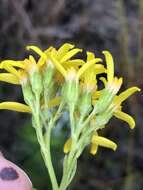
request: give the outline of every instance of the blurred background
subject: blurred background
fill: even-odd
[[[27,54],[25,50],[25,45],[34,44],[44,49],[51,45],[57,47],[66,42],[74,43],[78,47],[101,54],[101,51],[107,49],[113,54],[115,61],[115,67],[117,76],[123,76],[124,80],[124,84],[122,90],[135,85],[141,88],[143,87],[143,0],[62,0],[0,0],[0,60],[7,59],[17,59],[24,58]],[[98,154],[94,157],[89,154],[89,149],[85,150],[79,161],[77,174],[69,189],[78,190],[143,190],[143,184],[143,97],[142,93],[138,93],[130,98],[124,105],[124,110],[135,118],[136,122],[136,126],[135,130],[131,131],[126,123],[113,118],[106,129],[101,133],[110,138],[118,144],[118,148],[116,152],[100,148]],[[26,114],[7,111],[0,111],[0,148],[8,159],[14,162],[24,169],[30,177],[35,187],[39,190],[46,190],[51,189],[48,176],[41,157],[33,128],[31,126],[31,117]],[[66,115],[59,125],[53,136],[52,146],[54,157],[53,161],[59,180],[61,175],[62,157],[62,147],[67,135],[68,121]],[[0,87],[0,101],[10,100],[22,102],[22,95],[20,87],[7,84],[1,82]]]

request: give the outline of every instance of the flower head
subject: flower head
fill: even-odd
[[[87,51],[87,56],[86,60],[75,58],[82,50],[69,43],[65,43],[59,48],[50,47],[43,51],[39,47],[31,45],[27,46],[27,50],[33,51],[37,53],[39,57],[36,59],[31,55],[24,59],[19,61],[11,60],[5,60],[0,63],[0,69],[4,69],[5,73],[0,73],[0,80],[14,84],[20,84],[22,87],[24,98],[26,104],[23,104],[15,102],[4,102],[0,103],[0,109],[7,109],[24,112],[32,113],[37,120],[37,114],[44,114],[40,120],[40,121],[53,119],[57,107],[61,112],[61,106],[64,111],[68,111],[71,124],[71,135],[65,144],[64,148],[64,152],[67,153],[71,150],[72,144],[74,144],[76,140],[79,148],[79,155],[85,146],[91,144],[91,153],[95,154],[99,146],[110,148],[114,150],[118,147],[116,144],[107,138],[99,136],[97,132],[100,129],[104,128],[110,119],[114,116],[127,122],[131,128],[135,128],[135,121],[131,116],[123,112],[121,108],[124,101],[132,94],[141,90],[137,87],[132,87],[119,94],[118,93],[123,82],[123,78],[115,76],[114,69],[114,61],[110,51],[104,51],[102,52],[105,58],[106,67],[102,64],[103,60],[97,56],[92,52]],[[97,81],[102,81],[105,86],[101,89]],[[98,77],[98,75],[104,73],[104,77]],[[55,118],[59,118],[59,112],[57,117]]]

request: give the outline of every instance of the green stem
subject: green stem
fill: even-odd
[[[60,188],[58,189],[63,190],[65,190],[66,189],[70,182],[69,179],[70,181],[70,177],[75,166],[75,163],[73,163],[73,160],[76,159],[75,156],[76,151],[76,147],[77,139],[74,133],[75,133],[75,128],[74,113],[74,107],[71,107],[70,112],[70,120],[71,130],[72,144],[71,149],[67,157],[66,163],[65,163],[63,167],[64,167],[63,172],[63,176],[61,181]]]
[[[36,132],[38,141],[40,145],[42,156],[44,160],[46,166],[48,170],[50,178],[52,185],[53,190],[58,190],[58,185],[56,177],[53,166],[51,156],[50,146],[51,130],[51,126],[48,127],[48,130],[46,134],[46,145],[44,139],[44,138],[42,134],[42,130],[41,126],[38,126],[37,124],[36,128]]]
[[[46,157],[45,159],[46,161],[46,165],[48,169],[50,177],[52,184],[53,190],[58,190],[58,185],[56,177],[54,170],[54,168],[52,162],[51,154],[50,145],[51,133],[52,125],[49,125],[46,135],[46,147],[44,149],[44,153]]]
[[[48,170],[50,178],[52,185],[53,190],[59,190],[58,185],[56,177],[53,166],[51,156],[50,143],[51,135],[51,131],[53,126],[53,122],[52,121],[50,122],[48,128],[47,126],[46,137],[46,142],[42,133],[42,124],[40,120],[40,109],[39,98],[40,97],[36,96],[36,100],[35,119],[34,117],[36,124],[35,128],[36,132],[38,141],[40,145],[42,156],[44,160],[46,166]]]
[[[63,175],[59,189],[60,190],[65,190],[69,184],[70,183],[69,179],[70,181],[70,177],[75,166],[76,162],[77,158],[76,160],[75,153],[76,153],[75,146],[73,143],[73,147],[70,152],[68,156],[67,155],[67,160],[65,164],[64,165],[64,171]]]

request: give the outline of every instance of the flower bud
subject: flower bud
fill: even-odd
[[[91,112],[92,107],[92,103],[91,92],[85,91],[87,92],[83,92],[81,99],[79,103],[80,114],[84,116],[87,116],[85,115],[89,114],[90,110]]]
[[[30,106],[34,103],[34,97],[32,91],[31,86],[28,80],[27,82],[22,85],[22,89],[24,97],[25,102]]]
[[[3,190],[32,190],[32,184],[30,180],[24,171],[17,166],[11,162],[7,160],[3,157],[2,153],[0,153],[0,189]]]
[[[42,93],[43,87],[42,83],[42,79],[41,75],[39,71],[35,71],[32,75],[31,73],[30,80],[32,88],[32,90],[35,94],[39,94],[39,95]]]
[[[71,107],[74,107],[77,103],[79,95],[79,82],[76,78],[76,72],[74,68],[71,68],[68,72],[66,80],[64,85],[62,89],[62,94],[66,103]]]
[[[122,79],[121,78],[119,79],[115,78],[112,82],[112,83],[107,84],[106,88],[103,91],[99,99],[96,103],[94,108],[95,112],[93,113],[100,113],[106,110],[108,107],[112,102],[115,96],[120,88],[122,83]]]
[[[42,77],[38,67],[35,61],[32,57],[33,56],[29,56],[29,60],[27,59],[25,59],[25,69],[27,70],[29,77],[30,82],[31,84],[32,90],[35,94],[39,94],[40,95],[43,89],[42,81]]]
[[[44,69],[43,76],[43,84],[45,89],[49,87],[52,82],[54,71],[54,66],[50,60],[49,60]]]
[[[99,126],[100,129],[104,127],[102,126],[104,126],[108,123],[111,118],[113,114],[113,112],[109,111],[105,112],[104,112],[96,116],[95,123],[96,126]]]

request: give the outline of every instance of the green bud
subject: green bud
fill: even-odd
[[[43,88],[42,79],[42,77],[39,71],[37,70],[36,70],[31,74],[30,75],[30,80],[32,88],[32,90],[34,93],[35,94],[39,94],[39,96],[42,92]]]
[[[79,95],[79,85],[78,81],[74,80],[67,80],[64,85],[62,89],[62,95],[64,99],[64,100],[70,107],[74,107],[77,103]]]
[[[113,99],[115,95],[116,94],[111,93],[113,92],[106,89],[104,89],[99,99],[96,103],[94,108],[95,112],[93,113],[100,113],[106,110],[113,100]]]
[[[31,86],[28,80],[27,83],[26,81],[23,85],[22,83],[22,89],[25,102],[31,107],[32,103],[33,105],[34,100],[34,96],[32,91]]]
[[[46,65],[46,66],[43,73],[43,84],[45,89],[49,87],[53,80],[54,68],[55,67],[50,64]]]
[[[108,112],[104,112],[96,116],[95,122],[95,126],[100,126],[97,128],[103,128],[103,126],[104,126],[108,123],[111,118],[113,114],[113,112],[109,111]]]
[[[79,107],[80,113],[83,117],[84,116],[88,115],[92,108],[92,102],[91,93],[86,91],[86,92],[83,93],[81,99],[79,103]]]

